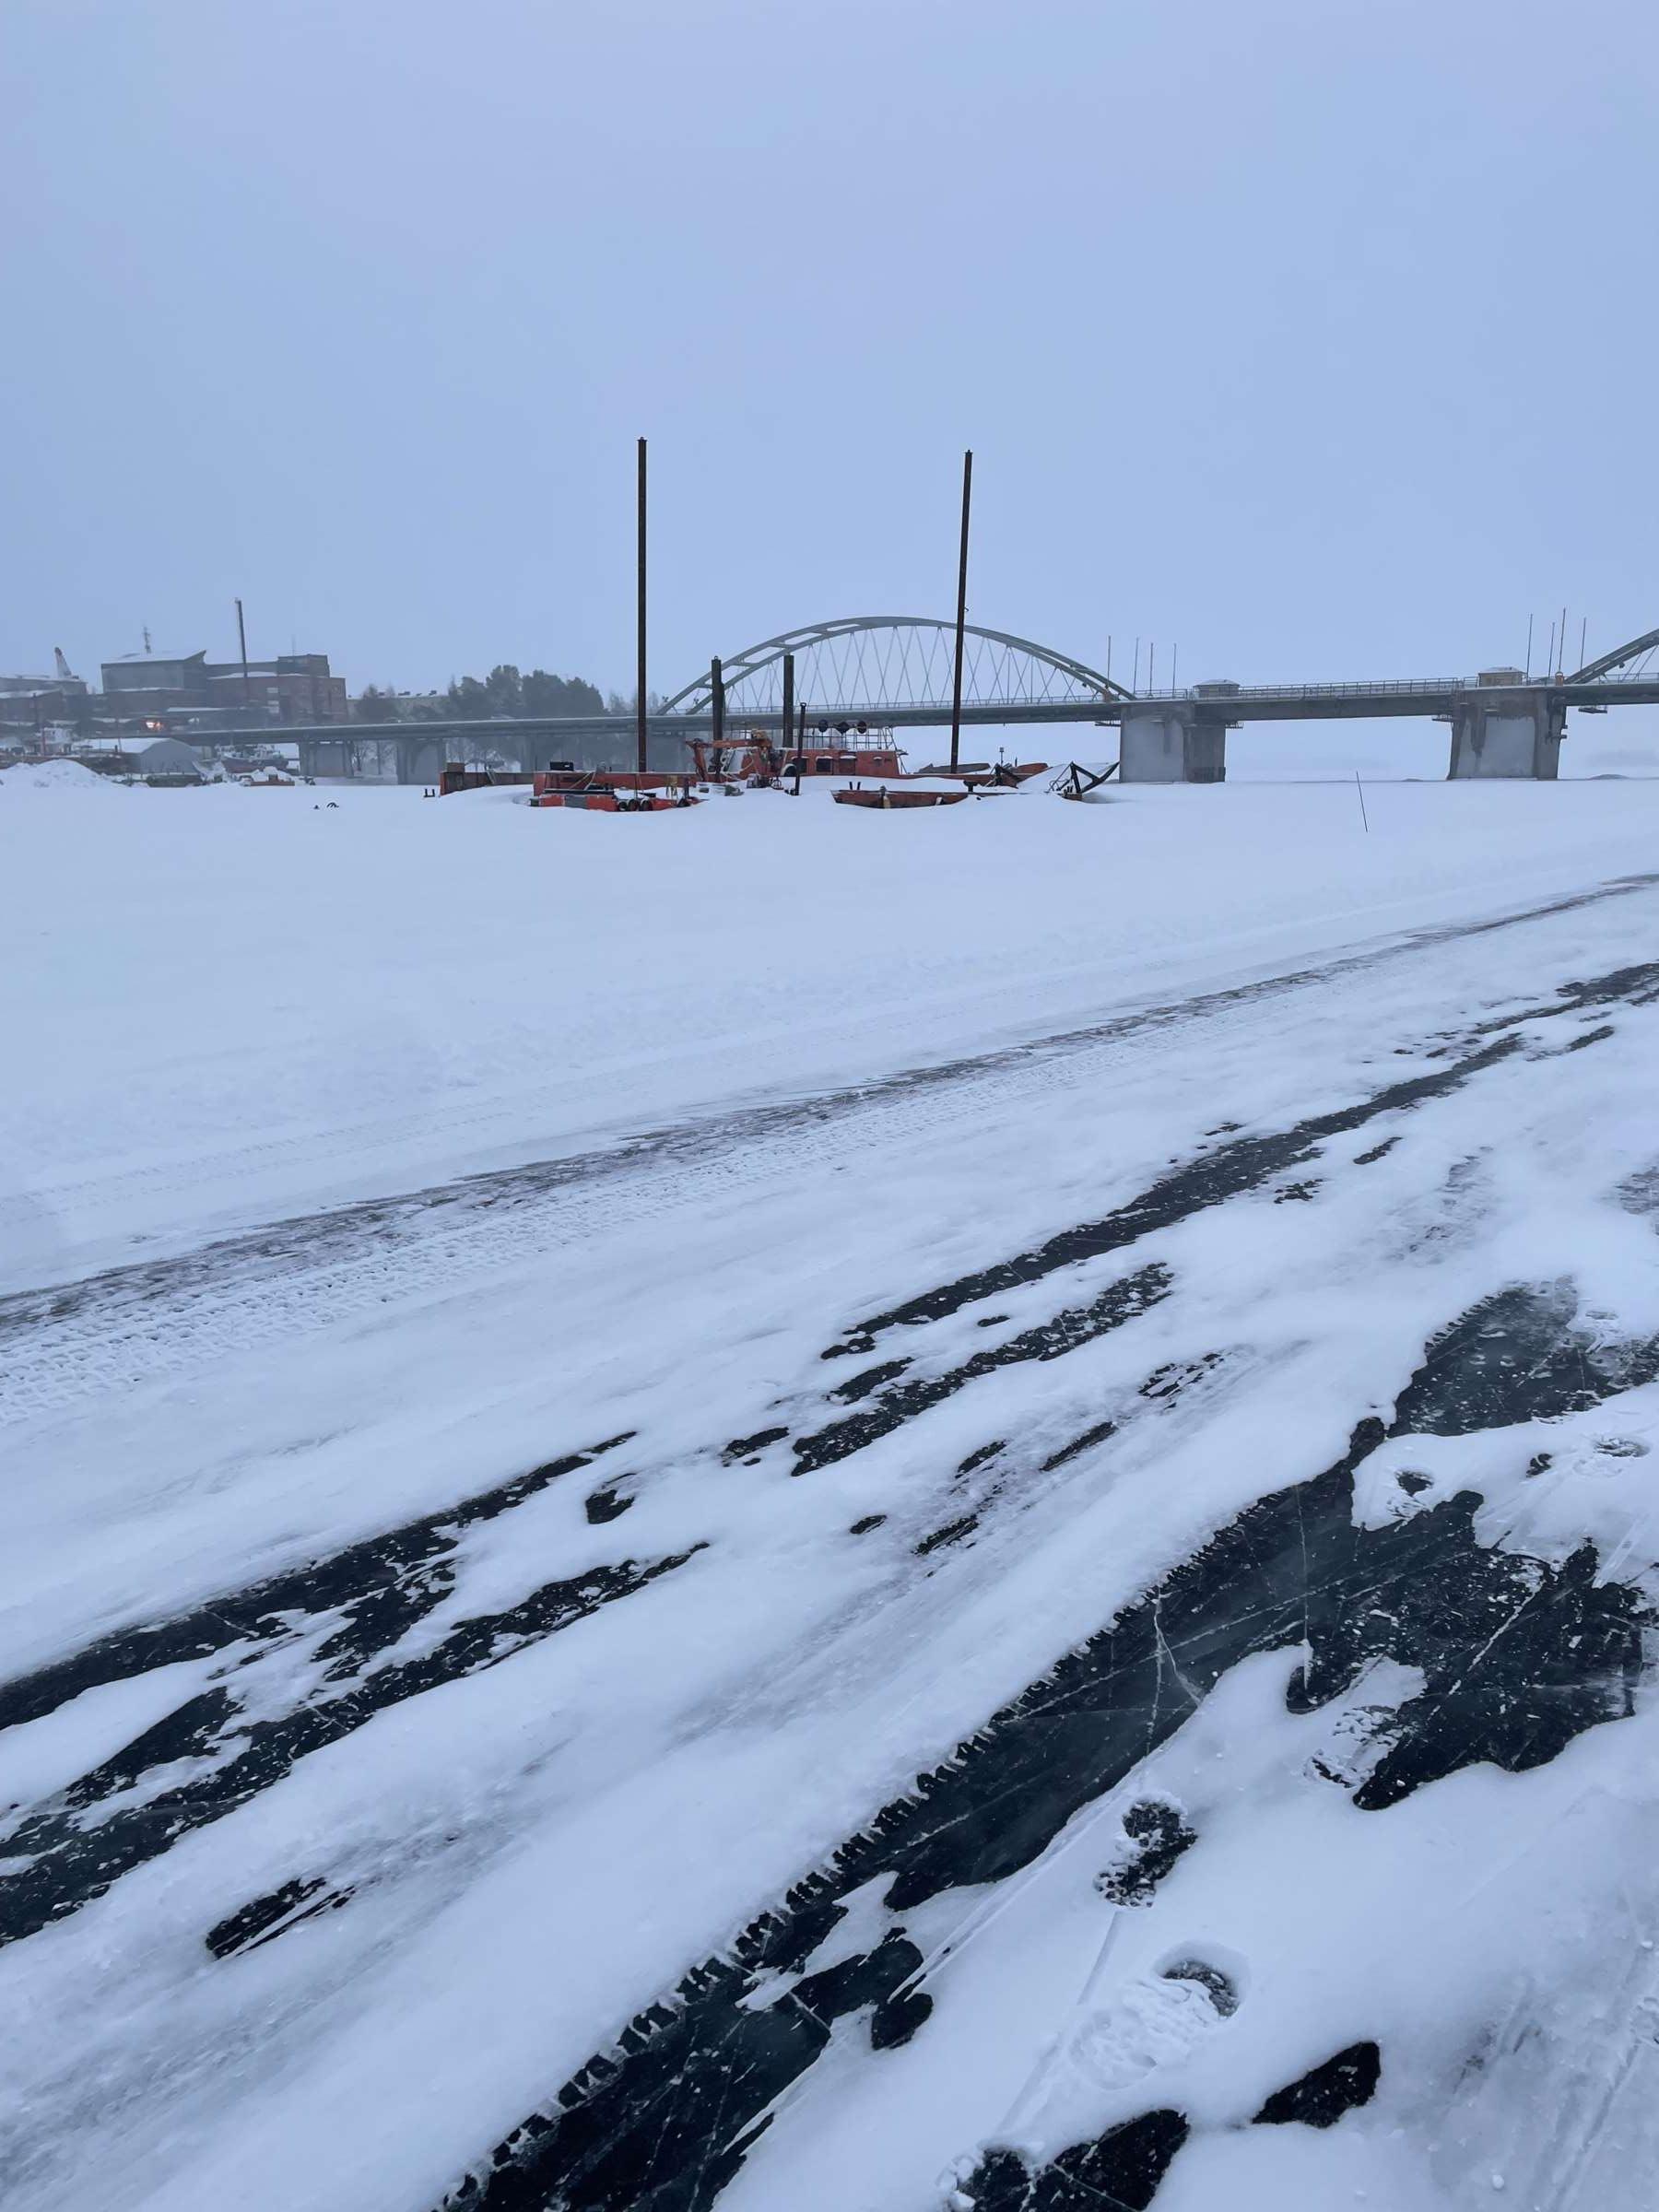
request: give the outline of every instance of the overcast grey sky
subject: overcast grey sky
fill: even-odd
[[[240,592],[253,649],[324,648],[351,679],[419,688],[505,659],[630,684],[633,438],[653,440],[654,687],[792,623],[852,612],[950,612],[960,449],[976,449],[971,617],[1097,661],[1152,637],[1194,678],[1456,673],[1523,653],[1528,611],[1589,616],[1592,649],[1659,621],[1653,447],[1659,7],[1633,0],[6,0],[4,485],[11,556],[0,612],[0,668],[40,668],[60,642],[80,670],[140,643],[229,652]]]

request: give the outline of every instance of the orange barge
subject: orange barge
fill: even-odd
[[[663,811],[697,803],[687,777],[650,771],[553,770],[535,774],[529,804],[538,807],[559,807],[605,812]]]

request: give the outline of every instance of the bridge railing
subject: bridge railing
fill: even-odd
[[[797,696],[805,699],[810,719],[858,718],[877,719],[885,712],[949,705],[949,694],[896,694],[848,702],[822,700],[803,688]],[[1022,692],[964,688],[963,704],[976,708],[1111,705],[1118,702],[1122,694],[1088,692],[1080,688]],[[782,699],[777,688],[746,699],[735,685],[726,690],[725,715],[730,724],[750,713],[777,715]],[[705,697],[668,711],[669,717],[707,717],[710,704]]]
[[[1436,679],[1384,679],[1303,684],[1288,683],[1230,686],[1225,690],[1198,690],[1186,687],[1144,689],[1133,695],[1139,700],[1196,700],[1202,703],[1225,704],[1228,700],[1271,698],[1303,699],[1433,695],[1478,687],[1472,678],[1440,678]]]

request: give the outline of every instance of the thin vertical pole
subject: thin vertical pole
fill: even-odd
[[[1108,687],[1111,683],[1112,654],[1112,638],[1109,633],[1105,672]]]
[[[794,795],[800,795],[804,757],[806,747],[807,711],[806,702],[803,699],[798,709],[798,729],[796,736],[796,756],[794,780]]]
[[[1155,659],[1156,650],[1155,641],[1148,644],[1148,664],[1147,681],[1148,696],[1155,696]]]
[[[1525,664],[1525,676],[1530,679],[1530,662],[1533,644],[1534,617],[1529,613],[1528,622]]]
[[[1365,832],[1369,835],[1369,820],[1365,804],[1362,783],[1359,771],[1356,769],[1355,775],[1357,789],[1359,793]]]
[[[954,660],[952,711],[949,763],[953,771],[959,765],[971,503],[972,453],[970,449],[964,454],[958,594]]]
[[[1178,688],[1177,677],[1179,650],[1178,643],[1171,648],[1171,695]]]
[[[1564,605],[1562,611],[1559,639],[1558,655],[1552,668],[1558,672],[1566,656],[1565,641],[1567,630],[1567,609]]]
[[[647,772],[648,729],[647,715],[647,442],[642,436],[638,441],[637,480],[637,659],[636,680],[636,768],[641,776]]]
[[[1587,616],[1583,618],[1581,626],[1581,646],[1579,659],[1581,668],[1586,665],[1585,653],[1587,636]]]
[[[781,739],[779,767],[781,773],[783,757],[787,750],[794,732],[794,655],[787,652],[782,658],[782,690],[780,735]]]
[[[723,750],[724,747],[725,699],[721,660],[715,656],[711,663],[711,735],[714,773],[717,779],[724,773]]]
[[[249,711],[251,698],[249,668],[242,600],[240,596],[235,599],[239,635],[244,711]]]

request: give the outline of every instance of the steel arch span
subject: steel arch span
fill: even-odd
[[[1649,661],[1659,647],[1659,628],[1644,633],[1591,662],[1564,680],[1573,684],[1601,681],[1614,676],[1615,671],[1623,671],[1623,677],[1614,680],[1644,680],[1647,677]]]
[[[808,625],[760,641],[722,664],[727,712],[736,722],[747,713],[777,713],[782,704],[782,663],[786,653],[795,655],[795,698],[811,712],[878,717],[889,711],[948,705],[952,690],[955,625],[938,618],[895,616],[861,616]],[[1096,669],[1027,639],[973,625],[964,625],[963,704],[977,709],[1103,702],[1129,699],[1134,694]],[[662,713],[706,714],[711,705],[711,674],[704,674],[663,702]]]

